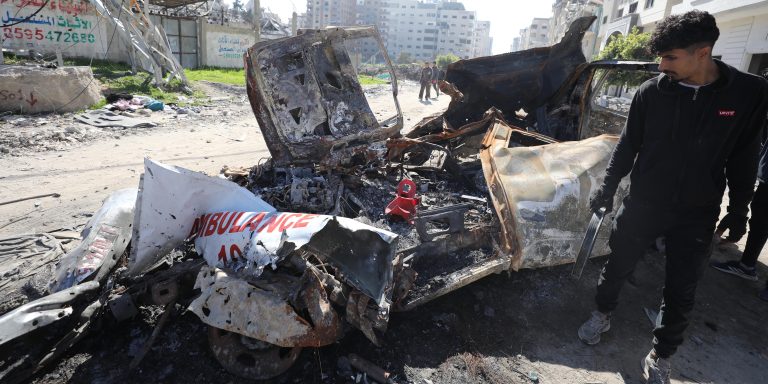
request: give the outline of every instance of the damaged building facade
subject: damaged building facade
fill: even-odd
[[[581,51],[581,39],[595,18],[579,18],[558,44],[545,48],[452,63],[440,88],[452,99],[447,109],[406,128],[397,97],[397,79],[381,38],[373,27],[310,30],[291,38],[256,43],[245,51],[248,98],[272,157],[243,169],[227,169],[219,178],[146,159],[139,187],[114,194],[86,225],[81,246],[62,256],[49,285],[50,296],[14,308],[0,317],[0,359],[5,377],[24,378],[39,371],[96,328],[97,318],[131,319],[142,304],[163,307],[162,319],[177,304],[190,311],[209,327],[207,336],[214,358],[231,373],[253,379],[273,378],[291,367],[302,349],[330,345],[349,332],[361,332],[372,343],[379,346],[391,318],[495,273],[573,263],[587,225],[589,194],[598,187],[626,116],[624,104],[601,93],[604,88],[629,77],[639,81],[657,75],[654,63],[605,61],[588,63]],[[349,49],[360,39],[377,44],[389,66],[393,107],[385,113],[374,113],[357,78]],[[606,253],[606,235],[597,240],[596,254]],[[41,342],[36,329],[45,329],[49,336]],[[616,198],[619,202],[628,187],[623,183]]]

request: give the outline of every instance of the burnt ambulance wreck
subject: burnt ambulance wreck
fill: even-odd
[[[79,252],[65,255],[51,284],[51,295],[0,316],[0,344],[6,352],[24,343],[38,328],[54,326],[61,336],[23,356],[3,352],[0,377],[28,377],[83,337],[100,316],[129,320],[140,305],[185,306],[210,327],[208,339],[215,358],[230,372],[248,378],[262,379],[276,376],[290,368],[303,348],[330,345],[355,328],[377,346],[393,312],[409,310],[493,273],[569,263],[575,259],[588,219],[588,197],[599,184],[629,107],[628,86],[655,75],[655,64],[635,62],[585,62],[580,40],[594,18],[578,19],[560,43],[550,47],[462,61],[450,65],[441,88],[453,98],[447,110],[405,129],[397,97],[398,83],[376,30],[372,28],[343,28],[307,31],[296,37],[259,42],[246,53],[247,94],[272,157],[243,172],[224,172],[230,181],[147,160],[140,187],[108,201],[93,218]],[[372,109],[358,80],[351,48],[358,40],[379,46],[390,72],[393,100],[387,115]],[[599,239],[596,255],[605,250],[607,239]],[[616,200],[622,199],[627,186],[622,184]],[[99,252],[87,252],[97,240]]]

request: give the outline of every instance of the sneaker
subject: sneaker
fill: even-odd
[[[654,350],[651,350],[646,357],[642,360],[643,377],[646,381],[647,384],[670,384],[671,368],[669,360],[655,356]]]
[[[610,315],[597,311],[593,311],[590,318],[579,328],[578,333],[579,338],[585,343],[589,345],[594,345],[600,342],[600,334],[606,332],[610,329]]]
[[[714,269],[743,278],[744,279],[752,281],[757,281],[758,279],[755,268],[753,267],[749,267],[745,265],[739,261],[731,261],[727,262],[719,262],[721,263],[714,262],[710,264]]]

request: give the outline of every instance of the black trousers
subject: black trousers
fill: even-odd
[[[768,183],[761,183],[758,186],[750,206],[751,216],[749,223],[749,232],[743,255],[741,261],[746,265],[754,267],[759,256],[764,246],[768,240]]]
[[[424,92],[426,89],[426,96],[425,96],[428,100],[430,97],[430,93],[431,85],[430,81],[425,81],[427,82],[421,82],[421,86],[419,94],[419,99],[423,98]]]
[[[720,210],[719,206],[705,207],[698,207],[694,209],[665,209],[635,201],[628,196],[617,213],[609,240],[609,244],[612,252],[603,268],[598,282],[596,300],[598,310],[604,313],[612,312],[617,306],[620,291],[626,280],[633,272],[638,261],[657,237],[666,236],[666,268],[662,302],[656,327],[653,332],[654,336],[654,348],[658,356],[666,359],[674,353],[683,340],[683,334],[688,324],[687,316],[693,308],[696,287],[705,269],[712,250],[714,229]]]

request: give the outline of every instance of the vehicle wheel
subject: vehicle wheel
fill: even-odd
[[[298,358],[302,349],[301,347],[286,348],[225,330],[209,326],[208,337],[210,346],[214,355],[221,365],[229,372],[244,378],[261,380],[272,378],[281,374],[290,368]]]

